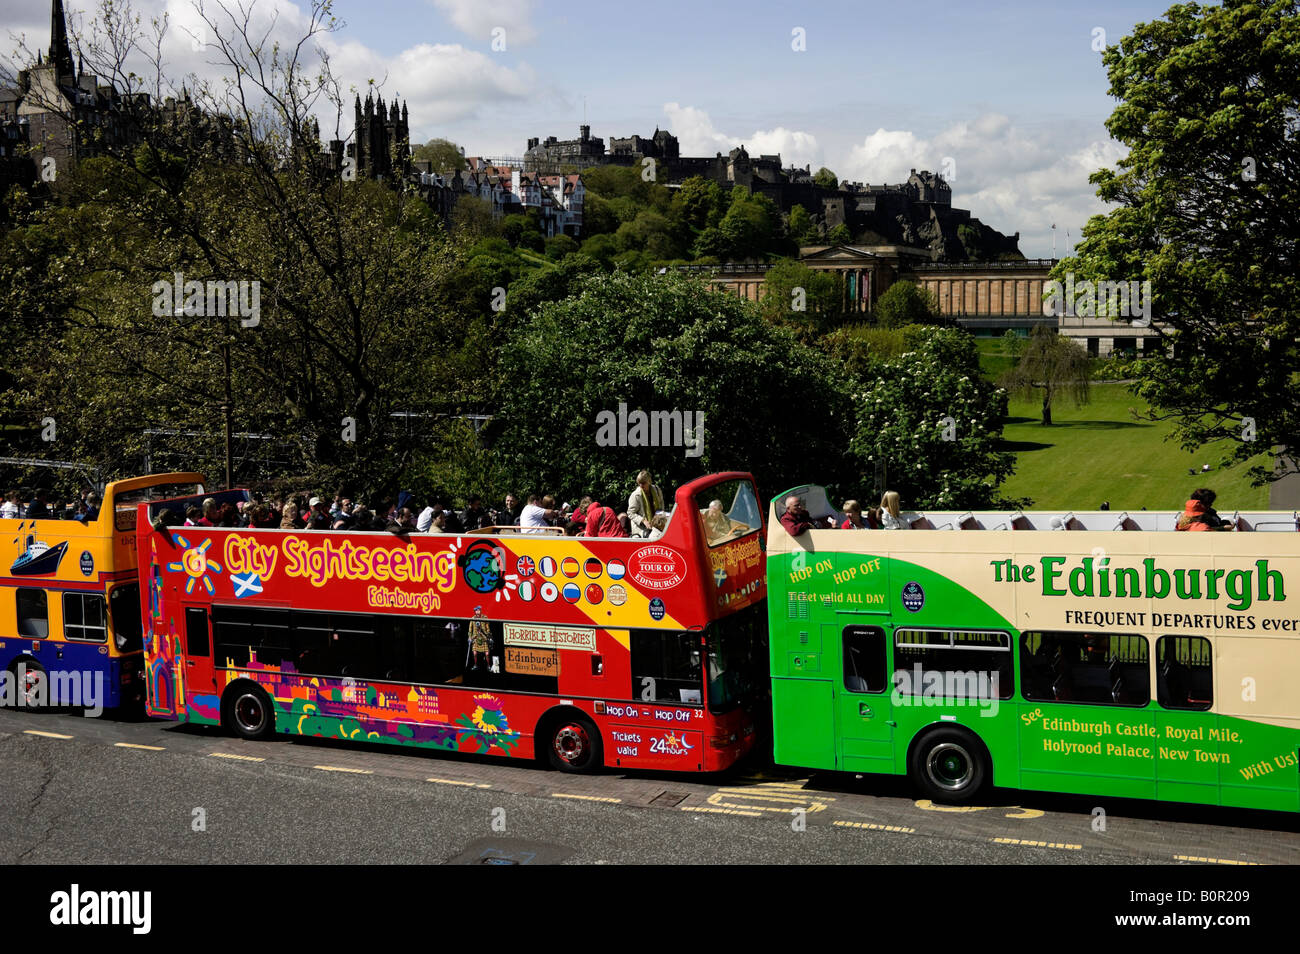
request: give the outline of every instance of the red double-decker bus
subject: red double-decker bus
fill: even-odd
[[[657,770],[716,771],[730,766],[754,746],[754,711],[765,705],[763,515],[750,474],[733,472],[702,477],[680,488],[661,539],[593,538],[498,530],[463,535],[161,527],[163,510],[183,511],[190,499],[144,503],[137,512],[149,713],[164,718],[225,727],[246,739],[281,733],[390,743],[524,758],[545,757],[558,769],[587,772],[603,765]]]

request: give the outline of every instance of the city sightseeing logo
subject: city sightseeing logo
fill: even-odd
[[[207,557],[206,552],[212,543],[212,539],[207,539],[197,546],[192,546],[186,538],[178,535],[176,539],[182,547],[186,548],[180,562],[168,563],[167,570],[174,572],[184,572],[187,576],[185,590],[186,594],[193,594],[196,583],[201,582],[209,595],[214,594],[215,589],[208,573],[218,574],[222,572],[222,565]]]

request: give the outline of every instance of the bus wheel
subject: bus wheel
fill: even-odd
[[[579,716],[560,718],[550,724],[548,754],[551,766],[562,771],[573,772],[584,772],[593,771],[603,765],[601,740],[598,731],[588,720]]]
[[[43,698],[47,704],[52,702],[49,697],[50,687],[45,668],[33,658],[20,658],[9,668],[14,687],[14,706],[20,710],[32,710],[38,708]]]
[[[981,791],[991,774],[988,756],[983,746],[971,733],[956,728],[942,728],[928,733],[917,742],[912,755],[911,773],[914,780],[931,800],[954,803],[968,803]]]
[[[228,730],[245,739],[261,739],[274,733],[275,721],[274,710],[270,699],[260,687],[251,683],[237,684],[227,691],[223,704],[223,723]]]

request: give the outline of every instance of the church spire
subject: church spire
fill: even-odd
[[[53,0],[51,19],[51,42],[48,61],[56,68],[56,81],[60,84],[75,84],[76,78],[67,34],[66,19],[62,0]]]

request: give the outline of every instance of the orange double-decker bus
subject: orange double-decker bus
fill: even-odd
[[[716,772],[732,765],[755,745],[754,710],[765,705],[763,517],[751,475],[735,471],[700,478],[678,489],[668,523],[658,540],[574,537],[501,528],[463,535],[163,527],[162,511],[183,509],[188,499],[142,504],[137,515],[149,714],[180,721],[223,726],[246,739],[280,733],[389,743],[524,758],[546,758],[559,770],[586,771],[602,767]]]
[[[179,494],[203,494],[203,478],[199,473],[160,473],[108,483],[99,512],[87,521],[41,518],[0,519],[0,678],[0,701],[20,707],[76,706],[92,714],[144,702],[142,639],[137,569],[136,509],[140,501]]]

